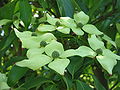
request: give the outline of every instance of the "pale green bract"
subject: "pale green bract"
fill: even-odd
[[[22,47],[25,48],[39,48],[40,47],[40,43],[41,41],[45,41],[49,43],[50,41],[55,40],[56,40],[56,37],[51,33],[46,33],[39,35],[39,34],[36,36],[32,36],[32,32],[28,31],[20,32],[19,31],[15,29],[15,33],[19,39],[20,39],[22,43]]]
[[[88,40],[90,47],[94,50],[101,49],[105,49],[104,43],[97,38],[96,35],[91,35],[91,38],[88,38]]]
[[[54,70],[59,73],[59,74],[64,75],[65,68],[67,67],[70,62],[69,59],[56,59],[48,65],[48,67]]]
[[[101,40],[103,39],[107,41],[116,47],[116,45],[114,41],[106,35],[105,35],[100,31],[93,25],[91,24],[87,24],[89,20],[89,16],[85,14],[85,13],[81,11],[81,12],[74,14],[74,19],[73,19],[69,17],[60,17],[60,19],[52,17],[48,14],[46,15],[47,17],[47,22],[50,24],[43,24],[39,25],[38,29],[37,36],[32,35],[33,33],[29,31],[20,32],[17,30],[15,30],[15,33],[20,40],[21,40],[22,44],[23,47],[28,49],[27,54],[28,59],[23,60],[16,63],[16,65],[23,67],[27,67],[33,70],[36,70],[42,67],[43,66],[48,65],[49,68],[55,71],[61,75],[64,75],[65,70],[68,65],[70,62],[70,61],[67,57],[75,56],[86,57],[95,58],[95,56],[97,60],[106,71],[110,74],[112,74],[112,70],[115,65],[117,64],[117,60],[120,60],[120,56],[119,56],[115,54],[104,46],[104,42]],[[57,40],[55,36],[51,33],[48,33],[56,30],[60,32],[65,34],[69,34],[71,29],[76,35],[80,35],[80,36],[84,35],[84,32],[80,29],[82,28],[86,33],[90,34],[90,38],[89,36],[88,41],[90,48],[86,46],[81,46],[77,49],[72,49],[64,50],[64,49],[63,45],[59,42],[55,41]],[[41,45],[42,40],[44,45]],[[102,39],[101,37],[102,35]]]
[[[5,74],[0,73],[0,90],[4,90],[7,89],[8,90],[10,88],[7,84],[7,78]]]
[[[87,15],[82,11],[81,12],[74,14],[74,18],[77,23],[80,23],[84,25],[88,23],[89,19],[89,16]]]
[[[30,59],[26,59],[16,63],[16,65],[20,66],[21,67],[27,67],[33,70],[36,70],[47,64],[53,60],[51,58],[47,56],[42,54],[40,55],[39,56],[38,54],[34,56],[29,58]]]
[[[90,24],[87,24],[83,26],[82,29],[86,32],[90,34],[100,35],[104,34],[102,32],[97,29],[94,25]]]
[[[77,50],[76,48],[77,55],[83,57],[92,57],[92,58],[96,56],[97,54],[90,48],[86,46],[80,46]]]
[[[52,62],[48,64],[48,67],[54,70],[59,73],[59,74],[64,75],[65,68],[67,67],[70,61],[68,61],[70,60],[66,58],[72,56],[76,55],[75,51],[76,53],[76,51],[72,49],[71,49],[64,51],[63,45],[60,43],[56,41],[53,41],[45,47],[45,53],[52,58],[52,54],[55,50],[56,51],[61,55],[59,57],[54,59],[54,61],[52,61]]]
[[[91,48],[96,51],[96,50],[101,49],[102,51],[102,55],[100,55],[96,56],[96,57],[98,61],[102,66],[103,68],[109,72],[109,74],[112,74],[112,70],[113,68],[117,63],[116,59],[117,60],[120,60],[120,56],[119,56],[115,54],[111,51],[105,48],[104,43],[95,36],[97,35],[91,35],[91,38],[88,38],[88,41]]]
[[[60,19],[55,18],[51,17],[48,13],[47,16],[47,22],[52,25],[39,25],[38,30],[41,32],[51,32],[57,30],[62,33],[67,34],[71,33],[70,32],[70,28],[76,35],[84,35],[84,32],[78,27],[77,26],[77,25],[74,20],[75,19],[73,19],[69,17],[60,17]],[[56,26],[57,21],[60,25]]]

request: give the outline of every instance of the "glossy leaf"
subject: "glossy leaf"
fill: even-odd
[[[72,2],[69,0],[56,0],[57,2],[57,6],[58,4],[59,11],[61,15],[61,16],[65,16],[72,17],[72,16],[74,12],[73,9],[74,11],[73,5],[72,7]],[[69,11],[68,9],[69,7]]]
[[[77,80],[76,81],[76,85],[77,89],[75,90],[92,90],[92,88],[91,88],[85,83],[81,81]]]
[[[19,67],[17,66],[13,66],[11,70],[8,75],[8,81],[7,82],[9,86],[13,86],[16,85],[19,80],[24,76],[28,69],[26,68]]]
[[[28,0],[20,0],[19,6],[20,10],[20,19],[22,20],[26,27],[28,27],[30,25],[32,17],[32,10],[30,5],[29,4]]]

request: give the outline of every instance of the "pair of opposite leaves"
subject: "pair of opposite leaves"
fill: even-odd
[[[85,23],[87,23],[89,19],[90,18],[82,18],[85,20],[81,21],[80,22],[80,18],[83,17],[89,17],[86,15],[82,12],[79,13],[75,15],[74,16],[75,21],[78,22],[83,23],[81,24],[85,24],[87,25],[82,26],[84,27],[84,31],[85,31],[90,34],[94,34],[90,36],[92,37],[88,39],[89,45],[90,43],[91,48],[84,46],[82,46],[75,50],[71,49],[63,52],[60,57],[64,58],[76,55],[83,57],[87,57],[86,56],[90,57],[94,57],[96,56],[96,52],[92,50],[102,49],[103,53],[103,55],[99,55],[96,57],[99,62],[103,67],[106,70],[111,74],[112,74],[112,70],[114,66],[117,62],[116,59],[119,59],[119,56],[116,55],[109,50],[104,47],[104,43],[97,38],[96,35],[99,35],[104,34],[98,30],[95,26],[87,24]],[[47,33],[42,35],[42,33],[40,38],[39,36],[37,40],[36,37],[31,37],[30,31],[29,34],[29,40],[26,39],[27,35],[19,36],[21,35],[17,34],[21,32],[16,31],[16,35],[21,39],[22,43],[25,48],[35,48],[36,46],[39,47],[39,45],[40,41],[44,40],[48,42],[49,43],[50,43],[49,40],[50,42],[53,38],[55,39],[54,35],[51,34],[52,39],[46,36],[50,36],[46,34],[49,34]],[[44,32],[51,31],[50,29],[51,29],[50,27],[54,25],[55,28],[55,23],[59,20],[55,18],[53,18],[48,15],[47,18],[48,18],[47,20],[50,24],[54,24],[49,27],[47,26],[49,25],[40,25],[38,28],[38,29],[40,32]],[[59,63],[55,63],[51,65],[52,66],[51,69],[52,69],[59,73],[63,75],[64,74],[64,70],[67,66],[69,64],[69,60],[67,58],[66,62],[68,62],[64,65],[60,67],[58,67],[60,63],[61,62],[58,62],[60,60],[54,60],[54,62],[57,62]],[[71,21],[70,17],[69,19],[64,18],[62,19],[61,19],[63,23],[64,26],[65,24],[65,27],[70,26],[69,22],[70,22],[69,20],[70,18]],[[108,37],[105,34],[102,38],[106,40],[115,46],[116,46],[114,42]],[[48,50],[48,51],[53,49],[54,46],[57,46],[58,41],[56,44],[52,44],[52,47],[51,48],[47,48]],[[47,61],[49,62],[45,61],[45,64],[51,62],[51,60],[49,60]],[[109,55],[114,56],[109,58]],[[108,65],[108,59],[110,63]],[[60,51],[56,49],[55,51]],[[37,51],[33,51],[32,50],[30,51],[35,52]],[[61,30],[63,33],[64,31],[63,29],[63,31]],[[61,43],[62,49],[63,47]],[[29,67],[32,69],[30,65]],[[81,30],[79,29],[80,30],[76,32],[78,32]],[[31,45],[29,44],[34,43]],[[47,38],[45,39],[44,39],[45,37]],[[40,61],[39,61],[40,63],[42,62]],[[63,62],[61,60],[62,64]],[[50,56],[49,54],[48,56]],[[44,66],[43,64],[42,66]],[[48,66],[50,67],[50,65]],[[37,65],[37,62],[36,63]],[[19,65],[20,67],[20,64]]]

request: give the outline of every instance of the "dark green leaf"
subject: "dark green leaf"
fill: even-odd
[[[61,16],[65,16],[72,17],[74,12],[74,8],[73,8],[71,0],[56,0],[58,5],[58,6]]]
[[[69,73],[72,75],[72,79],[73,78],[76,71],[80,69],[80,68],[83,64],[83,61],[81,57],[80,57],[74,56],[76,57],[71,57],[70,59],[71,63],[69,64],[67,70],[68,68]]]
[[[96,88],[96,90],[106,90],[96,77],[93,75],[92,76],[94,80],[94,84]]]
[[[78,80],[76,80],[76,86],[77,90],[94,90],[91,88],[85,83]],[[102,89],[101,88],[101,90],[102,90]]]
[[[8,85],[12,87],[17,84],[18,81],[24,76],[28,69],[29,68],[25,68],[21,67],[14,65],[16,66],[13,66],[8,75],[8,82],[7,80]]]
[[[12,19],[13,16],[16,3],[16,0],[12,2],[10,2],[1,8],[0,9],[0,19]]]
[[[31,79],[26,81],[23,85],[22,87],[27,89],[28,90],[37,86],[40,86],[45,83],[52,83],[54,82],[46,78],[42,77],[37,77],[35,78],[31,78]]]
[[[32,18],[32,10],[30,5],[29,4],[28,0],[20,0],[19,6],[20,10],[20,18],[23,22],[24,23],[26,28],[29,26]]]

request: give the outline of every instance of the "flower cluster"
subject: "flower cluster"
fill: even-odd
[[[74,19],[73,19],[69,17],[60,17],[60,19],[51,17],[48,13],[46,16],[47,16],[47,22],[50,24],[40,24],[38,27],[37,32],[32,32],[28,31],[20,32],[17,30],[15,30],[15,32],[18,38],[21,40],[23,48],[27,48],[28,49],[27,54],[27,59],[17,62],[16,65],[23,67],[27,67],[33,70],[36,70],[43,66],[48,65],[48,67],[54,70],[59,73],[59,74],[64,75],[65,68],[67,67],[70,62],[70,61],[67,57],[75,56],[76,55],[81,57],[85,57],[96,58],[97,61],[101,64],[103,68],[109,72],[109,74],[112,74],[112,70],[113,68],[117,63],[116,59],[117,60],[120,60],[120,56],[119,56],[115,54],[104,46],[104,42],[101,40],[105,40],[110,43],[114,46],[116,47],[116,46],[115,42],[110,39],[112,38],[110,38],[102,32],[98,30],[95,26],[91,24],[87,24],[89,20],[89,16],[85,14],[85,13],[81,11],[81,12],[74,14]],[[65,34],[70,34],[70,30],[76,34],[76,35],[81,36],[85,34],[83,33],[87,33],[89,35],[88,42],[90,47],[85,46],[81,46],[77,49],[72,49],[64,50],[62,43],[58,42],[56,37],[51,32],[56,30]]]

